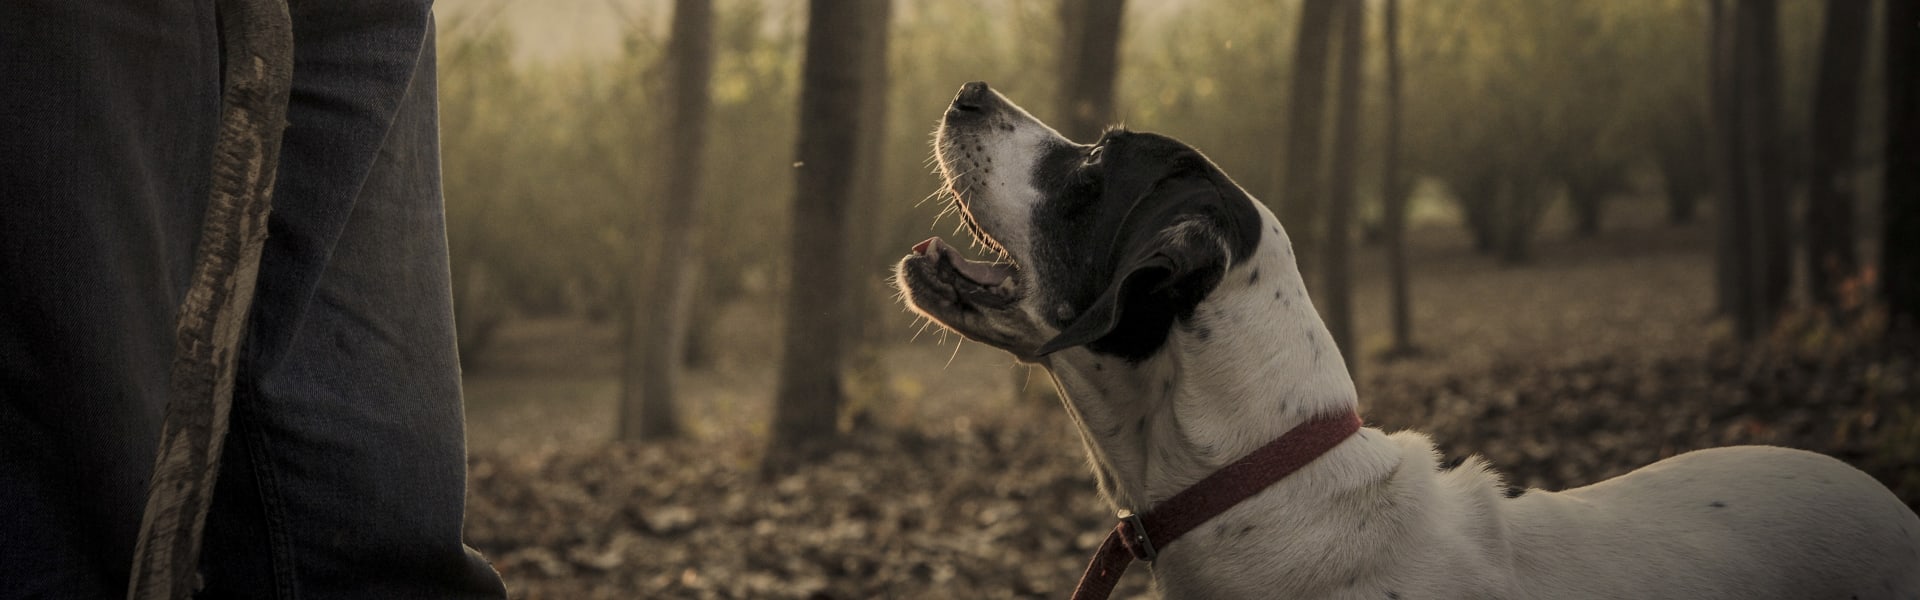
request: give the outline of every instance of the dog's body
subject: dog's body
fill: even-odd
[[[1093,146],[1072,143],[979,83],[961,88],[936,137],[936,157],[975,238],[1013,262],[990,265],[967,261],[936,239],[920,245],[898,268],[903,295],[915,310],[948,328],[1043,366],[1052,374],[1087,448],[1104,495],[1120,508],[1146,510],[1314,416],[1354,410],[1357,396],[1333,342],[1306,296],[1285,232],[1274,216],[1193,149],[1165,137],[1114,130]],[[1294,474],[1162,548],[1153,568],[1158,587],[1170,598],[1795,598],[1920,598],[1920,519],[1874,479],[1832,458],[1783,448],[1738,447],[1686,453],[1604,482],[1570,491],[1510,493],[1477,457],[1445,470],[1426,435],[1363,429]]]

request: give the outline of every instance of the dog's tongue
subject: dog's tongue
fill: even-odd
[[[1000,284],[1010,278],[1011,270],[1004,265],[968,260],[938,237],[932,237],[913,246],[913,253],[917,256],[929,256],[943,261],[963,276],[985,287],[992,287]]]

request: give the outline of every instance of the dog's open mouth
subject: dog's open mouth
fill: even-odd
[[[937,236],[915,245],[911,256],[907,258],[905,276],[911,278],[911,286],[916,291],[929,293],[960,308],[995,310],[1007,308],[1019,300],[1019,269],[1011,262],[986,262],[967,259]]]

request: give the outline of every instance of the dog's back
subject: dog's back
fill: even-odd
[[[1815,453],[1775,447],[1749,446],[1696,451],[1658,462],[1618,478],[1560,493],[1533,493],[1511,500],[1506,507],[1508,530],[1515,555],[1516,581],[1540,598],[1920,599],[1920,518],[1875,479],[1841,461]]]

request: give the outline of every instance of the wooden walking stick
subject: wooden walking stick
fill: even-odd
[[[262,252],[291,82],[294,48],[286,0],[220,0],[217,4],[224,58],[222,111],[212,164],[211,190],[188,292],[176,316],[175,351],[161,437],[135,552],[128,591],[129,599],[188,599],[199,587],[197,568],[203,528],[213,493],[232,404],[239,344],[252,301]]]

